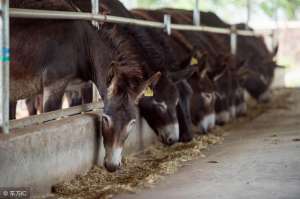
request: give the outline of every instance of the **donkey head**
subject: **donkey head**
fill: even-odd
[[[139,102],[139,107],[141,115],[144,117],[151,127],[159,137],[163,143],[167,145],[171,145],[179,141],[179,126],[176,112],[176,108],[179,102],[180,98],[179,92],[176,83],[190,76],[194,71],[195,73],[195,68],[188,68],[173,72],[162,72],[161,78],[156,84],[152,84],[150,88],[148,88],[148,92],[146,92]]]
[[[104,101],[105,106],[104,111],[102,118],[102,135],[103,135],[105,151],[106,151],[105,156],[104,164],[107,170],[112,172],[117,170],[121,166],[122,154],[124,143],[127,138],[129,134],[135,126],[136,110],[136,106],[148,86],[158,81],[160,77],[160,73],[156,73],[151,77],[147,80],[137,84],[136,82],[141,82],[136,79],[129,79],[132,77],[122,77],[122,75],[117,75],[113,77],[109,85],[107,97]],[[133,84],[129,83],[133,81]]]
[[[238,76],[241,86],[245,88],[251,96],[257,100],[259,102],[264,103],[269,101],[271,97],[270,85],[272,84],[275,69],[279,66],[273,61],[269,59],[267,59],[259,63],[252,63],[249,59],[242,63],[244,64],[238,69]]]
[[[191,100],[190,110],[193,123],[197,128],[197,132],[203,133],[207,132],[215,126],[215,102],[216,98],[215,93],[215,88],[212,81],[208,78],[208,73],[210,69],[207,58],[206,54],[201,54],[199,58],[200,51],[198,53],[190,58],[192,64],[193,63],[198,67],[198,71],[188,80],[193,90],[193,94]]]

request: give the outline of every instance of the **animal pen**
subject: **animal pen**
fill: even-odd
[[[245,36],[251,36],[255,37],[261,34],[255,33],[252,31],[238,30],[233,25],[231,29],[217,28],[200,25],[200,19],[199,0],[196,0],[194,14],[194,25],[171,24],[171,16],[166,14],[163,22],[157,22],[119,17],[99,14],[98,0],[92,1],[92,13],[74,12],[53,11],[39,10],[19,9],[9,8],[9,1],[2,1],[1,10],[1,49],[2,47],[1,56],[2,60],[1,65],[1,85],[0,89],[1,97],[1,115],[0,120],[1,128],[5,134],[9,134],[9,120],[8,116],[9,108],[9,35],[9,17],[22,18],[52,19],[71,20],[86,20],[91,21],[94,23],[102,22],[124,24],[154,28],[164,29],[170,36],[171,30],[194,31],[201,31],[224,34],[230,34],[231,42],[231,51],[234,55],[236,51],[236,46],[238,41],[237,37],[238,35]],[[91,110],[92,109],[84,110],[65,114],[61,113],[55,117],[57,118]],[[273,47],[276,43],[276,38],[274,32],[276,30],[272,30],[269,34],[272,38]],[[53,117],[45,119],[46,121],[56,118],[52,116]],[[12,128],[20,126],[12,124]],[[247,17],[250,18],[250,13]],[[248,6],[248,13],[250,9]],[[42,119],[40,123],[44,122]]]
[[[103,106],[102,102],[97,102],[46,113],[16,120],[9,120],[9,65],[10,61],[9,28],[9,18],[49,19],[58,20],[80,20],[91,21],[96,27],[100,22],[108,23],[125,24],[129,26],[139,26],[158,29],[163,29],[168,35],[172,35],[173,30],[217,33],[226,35],[230,35],[230,48],[233,55],[237,53],[237,45],[239,41],[239,36],[259,37],[262,33],[248,30],[238,30],[233,24],[231,28],[220,28],[201,25],[200,21],[201,15],[199,8],[199,4],[200,0],[195,0],[195,8],[193,12],[193,18],[194,24],[189,25],[172,23],[172,16],[165,14],[164,21],[160,22],[137,19],[127,18],[109,15],[104,15],[99,13],[99,4],[102,0],[91,0],[92,4],[91,13],[83,12],[74,12],[9,8],[9,0],[2,0],[0,3],[0,12],[1,16],[0,25],[0,47],[1,51],[0,74],[0,130],[3,134],[0,135],[0,191],[2,187],[25,187],[32,186],[32,194],[38,196],[43,195],[51,190],[52,185],[63,181],[72,179],[79,174],[87,172],[95,163],[103,164],[103,145],[101,135],[97,134],[97,129],[101,129],[97,123],[103,111]],[[140,151],[143,147],[152,145],[156,138],[148,133],[136,132],[129,137],[127,154],[134,152]],[[275,48],[276,44],[276,30],[271,30],[265,34],[272,38],[272,47]],[[204,139],[209,143],[219,139],[212,136],[208,136]],[[248,0],[248,25],[251,17],[250,12],[250,4],[251,0]],[[198,149],[202,147],[196,141],[191,144]],[[282,106],[281,99],[277,99],[277,106]],[[148,131],[139,127],[137,131]],[[48,158],[55,153],[55,159]],[[113,174],[107,176],[115,180]],[[179,146],[180,150],[184,150],[184,146]],[[195,156],[199,155],[197,152],[193,151]],[[281,90],[278,95],[282,95]],[[43,148],[47,145],[47,149]],[[33,155],[30,151],[34,151]]]

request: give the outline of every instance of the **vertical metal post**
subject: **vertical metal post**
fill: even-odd
[[[230,39],[231,49],[231,53],[234,55],[236,55],[237,49],[237,32],[236,25],[232,25],[231,30]]]
[[[165,30],[168,35],[171,35],[171,16],[166,14],[164,16],[164,20]]]
[[[278,44],[278,34],[277,36],[278,32],[278,2],[277,0],[273,0],[273,18],[275,26],[274,27],[272,31],[272,51],[274,51],[274,50]]]
[[[98,90],[95,84],[92,83],[92,90],[93,94],[92,92],[93,98],[93,102],[98,102],[99,101],[99,97]]]
[[[99,1],[101,0],[91,0],[92,10],[92,14],[96,15],[99,14]],[[96,87],[93,83],[92,85],[92,89],[93,95],[92,93],[93,97],[93,102],[97,102],[98,100],[98,92]],[[99,28],[99,22],[94,20],[93,19],[92,24],[93,26],[97,27],[98,30]]]
[[[193,13],[193,19],[194,25],[199,26],[200,26],[201,22],[201,15],[199,7],[199,0],[195,0],[195,7]]]
[[[92,14],[96,15],[99,14],[99,0],[91,0],[92,10]],[[93,19],[92,24],[98,28],[99,30],[99,23],[98,21],[94,21]]]
[[[144,134],[145,132],[143,130],[143,120],[139,110],[137,112],[136,125],[136,129],[138,132],[139,146],[139,150],[144,150],[145,146],[144,141]]]
[[[251,0],[247,0],[247,15],[246,28],[249,29],[251,17]]]
[[[1,105],[0,112],[0,132],[1,130],[6,134],[10,133],[9,132],[9,63],[10,59],[9,44],[9,0],[2,0],[0,3],[0,13],[1,17],[0,22],[0,73],[0,107]]]

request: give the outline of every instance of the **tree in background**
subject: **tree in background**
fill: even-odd
[[[299,19],[299,12],[298,14],[300,7],[300,0],[276,0],[279,10],[283,11],[288,19],[290,20],[294,20]],[[274,8],[272,1],[264,1],[260,3],[261,10],[262,9],[268,16],[272,16],[272,15]]]
[[[280,13],[285,16],[286,19],[293,20],[300,19],[300,0],[250,0],[253,6],[257,6],[256,10],[257,9],[261,9],[267,16],[272,17],[274,12],[274,2],[276,2]],[[194,5],[194,0],[137,0],[137,6],[146,8],[169,7],[174,7],[188,9],[193,9]],[[200,0],[201,4],[201,9],[206,10],[216,10],[222,8],[230,7],[234,7],[237,9],[245,8],[247,4],[247,0]]]

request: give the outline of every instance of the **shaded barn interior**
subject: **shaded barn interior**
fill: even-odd
[[[300,162],[295,158],[299,151],[299,91],[298,86],[298,29],[278,26],[278,37],[251,27],[246,23],[229,23],[213,12],[167,7],[152,9],[140,8],[130,9],[120,0],[42,0],[38,1],[26,0],[11,1],[8,7],[7,0],[0,3],[1,29],[0,111],[0,187],[29,187],[31,196],[50,198],[149,198],[154,196],[158,198],[212,198],[218,196],[222,198],[258,197],[269,198],[297,198],[300,194],[296,187],[300,184],[299,172]],[[283,187],[288,191],[279,191]],[[154,189],[144,190],[150,186]]]

